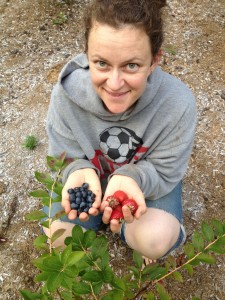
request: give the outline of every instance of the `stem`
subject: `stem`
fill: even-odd
[[[157,283],[168,277],[174,273],[175,272],[181,269],[186,265],[195,260],[195,259],[212,245],[218,241],[219,239],[225,236],[225,234],[223,234],[223,235],[219,237],[215,240],[206,246],[203,251],[197,253],[194,257],[190,259],[186,262],[180,266],[178,267],[177,267],[162,277],[152,282],[152,281],[147,282],[145,286],[137,293],[133,299],[136,299],[141,295],[148,289],[149,285],[155,286],[154,285]]]
[[[48,221],[49,225],[49,249],[51,255],[52,252],[52,231],[51,226],[52,220],[51,216],[52,204],[52,196],[54,189],[54,187],[57,181],[58,176],[60,175],[61,169],[59,169],[56,175],[53,183],[51,189],[50,199],[49,204],[49,210],[48,217],[49,223]]]
[[[90,286],[91,288],[92,294],[95,300],[99,300],[98,299],[95,294],[93,288],[92,284],[90,282]]]

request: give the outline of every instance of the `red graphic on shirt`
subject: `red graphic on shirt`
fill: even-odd
[[[95,167],[99,170],[101,179],[108,176],[108,175],[113,173],[114,171],[120,167],[129,163],[135,163],[142,158],[145,153],[150,149],[147,147],[139,146],[136,150],[133,157],[132,156],[131,160],[128,160],[122,163],[116,163],[107,158],[104,153],[100,150],[96,150],[95,153],[95,155],[93,159],[91,159],[91,161]]]

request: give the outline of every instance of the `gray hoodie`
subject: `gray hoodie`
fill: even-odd
[[[148,79],[145,91],[141,97],[132,108],[123,113],[113,114],[107,111],[103,103],[94,90],[90,76],[88,60],[86,54],[80,54],[70,61],[63,69],[53,90],[47,118],[47,131],[49,139],[49,156],[59,156],[62,152],[66,151],[68,157],[77,159],[68,165],[63,172],[63,184],[73,171],[84,168],[94,168],[103,182],[115,174],[125,175],[134,179],[138,184],[147,199],[157,199],[169,193],[183,177],[187,167],[193,143],[196,119],[195,99],[190,89],[179,80],[157,67]]]

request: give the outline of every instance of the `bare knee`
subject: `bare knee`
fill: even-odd
[[[125,235],[127,243],[130,247],[139,252],[143,255],[151,259],[156,259],[161,257],[167,253],[177,241],[180,231],[180,224],[178,220],[170,214],[158,209],[148,209],[147,213],[140,218],[140,220],[136,220],[132,223],[126,225]]]
[[[74,227],[74,224],[67,222],[63,222],[59,220],[55,220],[51,225],[51,228],[49,229],[45,227],[43,227],[43,230],[46,235],[47,235],[49,239],[56,231],[60,229],[64,229],[65,230],[63,234],[55,240],[52,244],[53,247],[65,247],[64,241],[66,237],[71,236],[73,227]]]

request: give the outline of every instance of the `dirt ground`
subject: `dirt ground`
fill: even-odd
[[[50,0],[0,0],[1,28],[1,77],[0,128],[1,132],[0,167],[0,299],[21,299],[18,289],[27,288],[31,289],[35,286],[34,279],[36,271],[31,262],[38,254],[31,243],[39,233],[39,225],[24,222],[24,214],[40,207],[39,200],[29,197],[28,192],[40,187],[34,178],[34,171],[44,171],[47,152],[47,137],[45,131],[46,113],[52,88],[57,79],[58,72],[67,61],[83,49],[83,33],[81,25],[82,11],[87,1],[72,0],[68,1]],[[209,221],[214,218],[225,220],[225,92],[225,0],[170,0],[165,12],[166,18],[164,50],[164,57],[160,67],[183,80],[195,92],[198,111],[198,120],[195,143],[188,170],[184,179],[183,197],[184,205],[184,222],[189,239],[194,230],[199,227],[203,220]],[[203,300],[225,300],[225,282],[224,278],[225,256],[219,256],[216,265],[197,267],[193,277],[184,276],[184,282],[178,284],[170,281],[165,285],[175,300],[185,300],[197,296]],[[118,273],[126,267],[132,252],[122,245],[117,236],[109,235],[112,263]],[[33,151],[25,150],[21,145],[25,137],[32,134],[39,138],[38,147]],[[62,21],[62,25],[55,25],[56,21]]]

